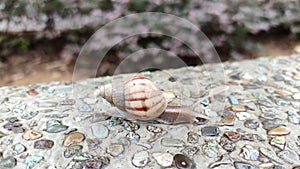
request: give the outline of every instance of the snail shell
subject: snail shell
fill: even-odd
[[[140,74],[131,77],[127,79],[123,79],[115,80],[111,83],[99,87],[97,94],[104,98],[108,101],[112,103],[117,107],[122,110],[126,112],[135,118],[139,120],[149,120],[154,119],[160,116],[165,110],[167,106],[167,102],[162,92],[151,80]]]

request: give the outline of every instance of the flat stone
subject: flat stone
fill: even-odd
[[[12,156],[5,158],[0,161],[0,168],[6,169],[7,168],[12,168],[16,166],[17,162],[17,160]]]
[[[202,149],[207,157],[212,158],[216,158],[218,155],[218,150],[217,146],[218,146],[217,142],[213,140],[209,141],[202,147]]]
[[[276,147],[277,147],[282,150],[285,148],[286,141],[284,136],[275,136],[275,137],[271,139],[270,144]]]
[[[127,139],[133,141],[139,141],[140,139],[140,135],[133,131],[132,131],[128,132],[128,134],[126,136]],[[150,140],[151,138],[147,141],[150,142],[152,142]]]
[[[245,112],[237,112],[236,115],[238,119],[238,120],[243,121],[244,121],[250,118],[251,116],[249,113]]]
[[[234,162],[234,167],[237,169],[260,169],[258,167],[249,163],[243,162],[236,162],[238,161]]]
[[[267,132],[268,135],[278,135],[276,136],[286,135],[290,134],[291,130],[288,128],[284,126],[279,126],[277,127],[272,129]]]
[[[238,105],[239,103],[237,99],[233,96],[228,96],[228,97],[230,104],[234,105]]]
[[[89,112],[93,111],[93,109],[90,105],[86,104],[84,104],[78,107],[78,111],[83,112]]]
[[[47,123],[47,127],[45,131],[49,133],[57,133],[67,130],[69,127],[65,125],[63,125],[60,121],[56,120],[49,120]]]
[[[251,129],[257,129],[259,126],[259,121],[258,121],[254,119],[249,119],[244,122],[244,126]]]
[[[234,161],[228,154],[223,154],[221,159],[220,160],[209,165],[209,168],[213,168],[218,167],[222,165],[232,165]]]
[[[219,144],[220,144],[222,148],[228,152],[231,152],[235,150],[235,145],[232,141],[231,142],[229,138],[223,135],[220,140]]]
[[[16,144],[12,147],[14,151],[18,154],[22,154],[21,153],[26,151],[26,148],[23,144],[19,143],[17,144]]]
[[[200,136],[196,133],[194,132],[188,132],[187,142],[193,144],[194,144],[198,143],[199,139]]]
[[[231,141],[235,142],[239,141],[242,137],[241,134],[237,133],[238,132],[229,131],[228,132],[224,132],[224,136],[225,136]]]
[[[64,118],[69,116],[69,114],[50,114],[45,116],[47,118]]]
[[[161,144],[164,146],[169,147],[182,147],[186,144],[185,143],[183,140],[171,138],[164,138],[161,140]]]
[[[73,159],[77,161],[85,161],[93,159],[93,157],[90,153],[86,152],[85,152],[75,155]]]
[[[23,139],[28,140],[35,140],[42,137],[43,135],[40,133],[34,130],[28,130],[26,131],[25,131],[23,135],[22,134]]]
[[[21,128],[23,124],[19,123],[11,123],[10,122],[6,123],[3,127],[5,129],[10,130],[8,131],[13,131],[17,133],[22,133],[24,129],[22,128]]]
[[[64,156],[65,158],[69,158],[77,154],[80,154],[82,152],[83,146],[81,145],[72,145],[68,147],[64,152]]]
[[[233,126],[236,118],[235,115],[227,115],[223,117],[220,121],[219,123],[218,121],[218,125],[223,126]]]
[[[199,148],[195,146],[186,146],[185,148],[180,151],[190,157],[196,154],[199,150]]]
[[[292,95],[293,93],[286,90],[278,89],[274,91],[281,96],[286,97]]]
[[[73,99],[67,99],[62,101],[61,100],[60,105],[74,105],[75,104],[75,100]]]
[[[270,130],[277,127],[281,125],[282,124],[275,122],[277,121],[271,120],[266,120],[262,122],[264,130],[265,129],[266,130]]]
[[[38,140],[34,142],[34,148],[37,149],[51,149],[54,145],[54,141],[46,139],[41,139],[43,140]]]
[[[300,100],[300,93],[297,93],[292,96],[294,98],[292,99],[299,100]]]
[[[37,111],[31,111],[27,113],[26,113],[21,116],[22,119],[26,119],[27,120],[31,119],[39,114],[38,113]]]
[[[259,151],[255,149],[250,145],[245,145],[242,149],[242,154],[241,152],[240,156],[247,160],[257,161],[259,157]]]
[[[104,125],[100,123],[95,123],[97,124],[93,124],[91,128],[92,130],[93,135],[98,138],[103,139],[107,137],[108,137],[109,133],[109,132],[108,128]]]
[[[296,151],[290,150],[284,150],[280,152],[279,151],[278,156],[286,162],[292,164],[299,164],[299,156]]]
[[[245,112],[247,110],[245,106],[241,105],[232,105],[231,108],[232,111],[239,112]]]
[[[66,136],[63,143],[64,146],[69,146],[73,144],[82,142],[85,138],[85,135],[81,133],[77,132],[73,132],[75,133],[72,133]]]
[[[124,151],[124,146],[121,144],[112,144],[108,146],[106,150],[106,152],[110,154],[111,156],[116,157],[123,153]]]
[[[261,148],[259,149],[262,154],[271,160],[276,162],[280,164],[283,164],[283,162],[276,154],[273,150],[263,147],[259,147]]]
[[[43,156],[31,155],[32,156],[27,156],[25,160],[26,167],[27,169],[31,169],[37,165],[43,158],[44,160],[44,157]]]
[[[203,136],[218,136],[220,132],[219,128],[216,126],[208,126],[201,128],[202,137]]]
[[[146,151],[142,151],[135,153],[132,158],[132,164],[136,167],[145,167],[149,162],[150,161],[148,152]]]
[[[27,94],[30,96],[35,96],[39,94],[35,89],[31,89],[27,91]]]
[[[161,153],[157,152],[159,153],[153,153],[152,155],[153,157],[160,166],[164,167],[168,167],[172,165],[173,159],[173,155],[169,153]]]

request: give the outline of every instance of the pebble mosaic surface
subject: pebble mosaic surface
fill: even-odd
[[[0,87],[0,168],[35,169],[86,169],[149,168],[188,169],[197,168],[256,169],[260,168],[271,169],[281,169],[300,168],[299,156],[300,152],[300,54],[269,59],[265,58],[247,61],[191,67],[155,72],[143,72],[149,78],[170,96],[168,100],[170,105],[190,105],[214,87],[223,86],[230,87],[227,91],[213,96],[203,101],[195,107],[195,111],[202,115],[207,117],[207,122],[199,124],[181,124],[173,125],[161,124],[155,121],[142,122],[109,116],[113,106],[102,98],[94,96],[95,85],[110,83],[113,77],[106,77],[75,82],[57,82],[16,87]]]

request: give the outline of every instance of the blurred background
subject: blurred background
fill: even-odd
[[[1,0],[0,7],[0,86],[13,85],[23,85],[32,83],[67,80],[72,80],[72,74],[76,58],[85,42],[92,36],[94,32],[106,24],[125,15],[142,12],[159,12],[171,14],[187,19],[201,29],[212,42],[222,61],[239,61],[245,59],[253,59],[259,57],[273,57],[281,55],[289,55],[295,53],[300,53],[300,0],[253,0],[249,1],[239,0],[172,0],[154,0],[150,1],[138,0],[70,0],[66,1],[60,0]],[[150,47],[162,49],[169,51],[178,56],[188,65],[202,64],[198,57],[186,46],[179,41],[160,35],[148,34],[131,38],[123,41],[110,50],[99,68],[97,76],[111,75],[122,59],[139,49],[145,49]],[[111,28],[108,36],[116,36],[123,33],[122,28]],[[135,24],[135,28],[143,29],[143,22],[140,26]],[[203,53],[208,55],[203,47],[199,46]]]

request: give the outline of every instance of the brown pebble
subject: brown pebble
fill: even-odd
[[[238,132],[229,131],[227,132],[225,132],[224,135],[231,141],[235,142],[239,141],[242,137],[241,134],[237,133]]]
[[[122,154],[124,150],[124,146],[121,144],[113,144],[109,145],[106,151],[108,152],[106,153],[108,153],[114,157],[115,157],[121,154],[121,152]]]
[[[31,96],[35,96],[39,94],[38,93],[35,89],[29,89],[31,90],[27,91],[27,94]]]
[[[281,96],[286,97],[292,95],[292,93],[286,90],[278,89],[274,91]]]
[[[232,105],[231,108],[232,111],[239,112],[245,112],[247,110],[245,106],[241,105]]]
[[[69,146],[75,143],[79,143],[83,141],[85,139],[85,135],[81,133],[77,132],[73,132],[75,133],[72,133],[66,136],[64,140],[63,145],[68,147]]]
[[[43,135],[40,133],[36,131],[32,130],[29,130],[25,131],[23,135],[22,134],[23,139],[28,140],[35,140],[42,137]]]
[[[272,135],[276,136],[274,135],[279,136],[286,135],[290,134],[291,130],[288,128],[284,126],[279,126],[277,127],[272,129],[267,132],[268,135]]]
[[[38,140],[34,142],[34,148],[37,149],[51,149],[53,147],[54,143],[52,140],[44,139],[40,140]]]

